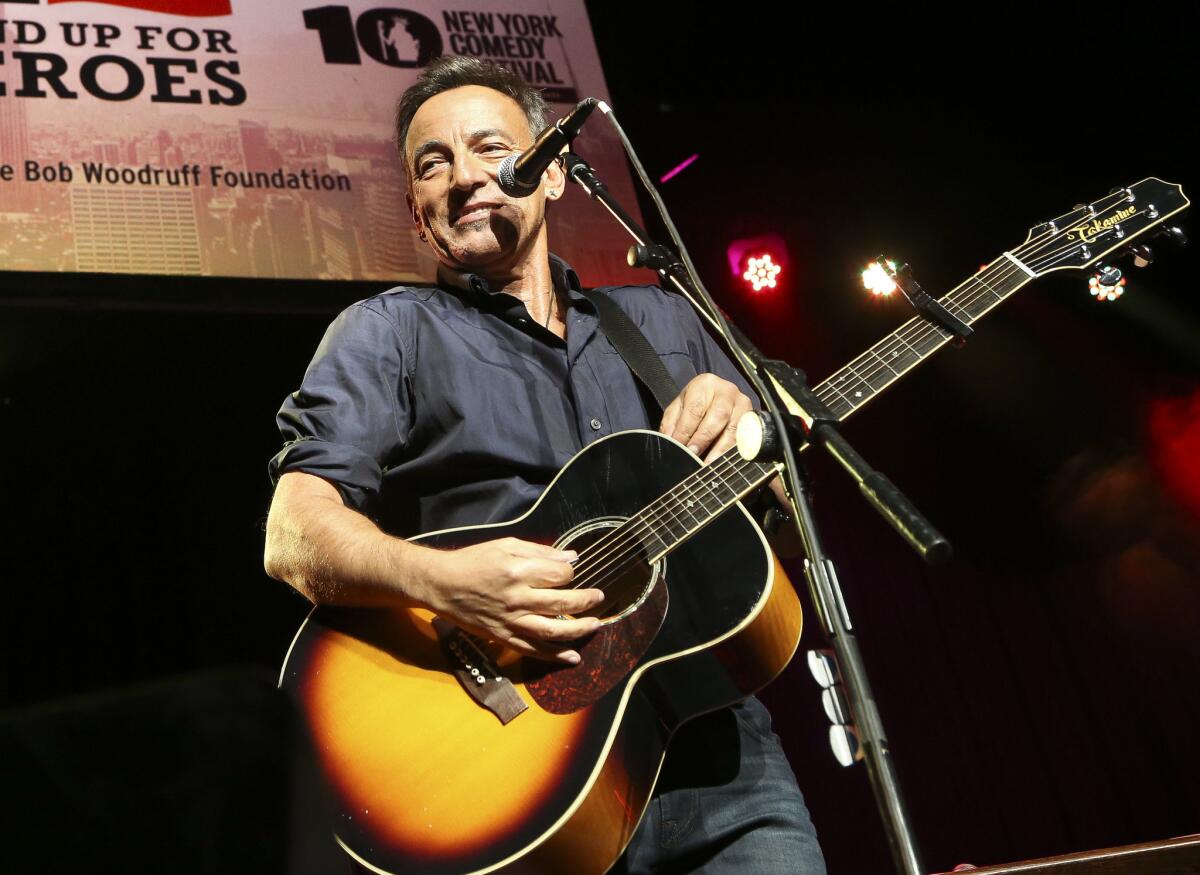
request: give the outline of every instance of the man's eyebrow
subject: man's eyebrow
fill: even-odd
[[[416,166],[425,155],[434,151],[442,150],[446,147],[443,142],[435,139],[431,139],[420,144],[414,151],[412,158],[412,166]]]
[[[514,140],[510,133],[502,129],[496,128],[488,128],[474,131],[470,134],[468,139],[472,142],[477,142],[484,139],[495,136],[501,137],[507,140]]]

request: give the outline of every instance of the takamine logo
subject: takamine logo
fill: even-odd
[[[176,15],[196,17],[210,17],[232,15],[232,0],[45,0],[50,5],[75,2],[87,2],[138,9]],[[37,4],[40,0],[15,0],[15,2]]]
[[[1073,241],[1077,240],[1087,243],[1101,234],[1112,229],[1131,216],[1137,213],[1137,207],[1130,207],[1123,210],[1118,210],[1112,215],[1102,220],[1094,219],[1089,223],[1077,226],[1067,233],[1066,239]]]

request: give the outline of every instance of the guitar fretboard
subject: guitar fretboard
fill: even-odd
[[[709,465],[700,469],[621,526],[617,531],[627,530],[643,544],[651,562],[661,558],[702,528],[739,500],[773,477],[777,469],[775,464],[744,460],[735,447]]]
[[[955,337],[950,331],[917,315],[814,388],[816,396],[842,421]],[[939,303],[969,326],[1031,280],[1031,276],[1011,262],[1007,256],[1002,256],[944,296]]]

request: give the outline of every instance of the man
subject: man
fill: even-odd
[[[439,258],[439,289],[396,289],[350,307],[331,325],[302,383],[279,412],[286,447],[270,463],[277,485],[268,522],[265,566],[315,603],[425,607],[463,627],[534,657],[573,663],[580,659],[572,643],[599,627],[593,618],[565,619],[601,604],[601,590],[568,588],[575,553],[510,538],[456,550],[433,550],[395,536],[513,518],[529,507],[562,465],[589,441],[621,429],[653,427],[633,377],[602,333],[572,271],[547,251],[545,202],[561,197],[566,181],[560,168],[549,167],[537,192],[521,200],[503,195],[495,178],[501,160],[526,148],[545,122],[542,96],[502,67],[469,58],[447,57],[433,63],[399,101],[396,140],[410,185],[408,203],[420,235]],[[683,871],[824,872],[807,811],[761,704],[751,703],[689,724],[671,744],[661,789],[617,871],[642,872],[677,867]],[[606,291],[637,322],[683,390],[656,424],[708,460],[733,445],[736,419],[752,406],[742,378],[703,330],[687,303],[654,289],[628,287]]]

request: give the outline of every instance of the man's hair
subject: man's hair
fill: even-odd
[[[426,67],[416,82],[402,94],[397,104],[394,135],[396,147],[407,175],[408,170],[405,143],[413,118],[422,104],[435,95],[460,87],[472,85],[487,87],[500,92],[513,99],[524,112],[532,135],[536,136],[544,128],[547,105],[540,91],[532,87],[510,70],[496,63],[468,56],[449,55],[438,58]]]

